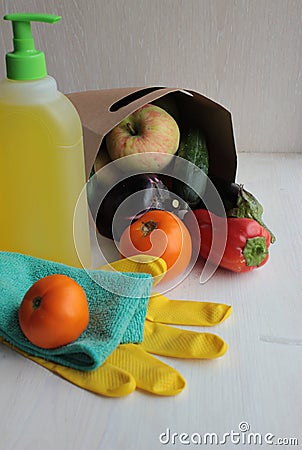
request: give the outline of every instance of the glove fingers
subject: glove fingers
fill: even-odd
[[[147,317],[149,321],[162,323],[198,326],[212,326],[220,323],[229,317],[232,310],[231,306],[212,302],[200,302],[181,300],[171,300],[160,294],[155,294],[151,296],[148,306]]]
[[[213,359],[221,356],[227,351],[227,344],[217,335],[210,333],[200,333],[167,326],[168,325],[159,324],[146,321],[145,324],[144,335],[144,339],[140,346],[146,351],[159,355],[189,359],[187,358],[202,359]]]
[[[183,377],[174,369],[148,354],[142,350],[141,345],[131,344],[125,344],[119,346],[110,356],[107,361],[111,364],[123,369],[132,374],[136,381],[137,387],[143,390],[157,395],[170,396],[179,394],[184,388],[186,383]]]
[[[128,395],[134,391],[136,387],[136,382],[132,375],[123,370],[113,366],[106,362],[95,370],[87,372],[80,371],[57,365],[52,370],[52,371],[74,384],[80,387],[97,394],[109,397],[120,397]]]
[[[75,385],[97,394],[109,397],[120,397],[128,395],[135,390],[136,384],[132,375],[116,367],[112,366],[106,362],[98,368],[92,371],[82,371],[70,368],[47,361],[41,358],[31,356],[13,346],[7,342],[3,341],[5,345],[13,349],[25,357],[35,362],[43,367],[60,376]]]
[[[99,268],[102,270],[123,272],[146,273],[151,275],[153,279],[153,286],[157,285],[161,281],[165,274],[167,270],[167,266],[165,261],[161,258],[156,258],[150,255],[139,254],[130,257],[115,261]]]

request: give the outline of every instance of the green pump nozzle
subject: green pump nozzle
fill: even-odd
[[[6,60],[7,78],[14,80],[34,80],[45,77],[47,74],[45,57],[43,52],[35,49],[34,40],[32,35],[31,26],[32,21],[38,22],[55,23],[61,19],[61,16],[59,16],[48,14],[37,14],[20,13],[16,14],[9,14],[4,16],[4,20],[8,20],[12,21],[14,39],[13,37],[14,51],[6,54]]]

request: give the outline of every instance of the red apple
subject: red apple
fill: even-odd
[[[157,172],[164,168],[171,160],[171,155],[175,154],[179,145],[180,132],[177,124],[173,117],[160,107],[151,104],[147,104],[137,110],[125,119],[108,133],[106,137],[106,143],[109,156],[114,160],[130,155],[140,155],[136,157],[126,160],[126,166],[136,169],[143,169]]]

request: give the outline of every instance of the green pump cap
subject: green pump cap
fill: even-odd
[[[39,14],[20,13],[16,14],[9,14],[4,16],[4,20],[12,21],[14,39],[13,37],[14,51],[6,54],[6,60],[7,78],[14,80],[34,80],[45,77],[47,74],[45,57],[43,52],[35,49],[33,36],[31,30],[31,22],[33,21],[37,22],[56,23],[62,18],[59,16],[48,14]]]

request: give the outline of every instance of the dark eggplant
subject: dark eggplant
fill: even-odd
[[[239,185],[239,190],[237,202],[235,206],[227,211],[228,217],[247,218],[256,220],[257,222],[269,232],[271,239],[271,243],[275,243],[276,237],[266,225],[263,220],[263,207],[256,197],[251,193],[244,189],[243,185]]]
[[[210,178],[215,187],[222,201],[225,212],[228,217],[233,217],[254,219],[270,233],[271,243],[275,242],[276,238],[269,228],[266,225],[263,220],[263,207],[256,197],[250,192],[244,189],[243,185],[223,180],[219,178]],[[203,208],[208,209],[216,215],[220,215],[219,212],[221,209],[215,200],[211,202],[211,195],[208,193],[213,191],[210,189],[206,189],[205,198],[208,200],[207,205],[202,201],[199,203],[198,208]]]
[[[217,191],[220,197],[224,207],[225,211],[234,208],[237,204],[238,197],[239,193],[239,186],[237,183],[228,181],[218,178],[211,177],[210,179]],[[208,209],[215,214],[219,214],[220,206],[216,205],[215,198],[213,195],[213,189],[207,185],[206,190],[203,197],[206,202],[207,200],[207,206],[202,199],[196,208],[204,208]],[[213,196],[213,201],[211,200]]]
[[[122,233],[132,222],[140,217],[145,212],[152,209],[160,209],[172,212],[181,218],[188,210],[188,205],[176,195],[170,192],[163,182],[154,174],[140,174],[130,176],[121,181],[117,182],[105,195],[99,206],[95,198],[88,202],[93,215],[96,219],[96,225],[99,233],[104,236],[118,241]],[[98,192],[92,192],[90,197],[96,197]]]

